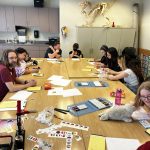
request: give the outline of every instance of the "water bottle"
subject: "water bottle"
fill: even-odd
[[[117,89],[116,91],[115,100],[115,105],[121,105],[121,100],[122,90],[121,89]]]

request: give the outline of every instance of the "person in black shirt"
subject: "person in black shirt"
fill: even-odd
[[[45,54],[45,58],[52,58],[50,59],[56,58],[60,58],[62,54],[62,50],[60,48],[60,43],[59,42],[55,42],[53,46],[50,45]]]
[[[106,67],[108,62],[107,54],[108,48],[106,45],[102,45],[100,49],[101,55],[102,55],[101,59],[98,60],[94,60],[97,62],[95,64],[96,68],[102,67]]]
[[[110,47],[107,52],[107,59],[108,57],[107,67],[112,70],[117,71],[121,71],[121,69],[118,63],[118,53],[116,49],[117,48],[111,47]]]
[[[81,51],[77,49],[79,49],[79,44],[78,43],[74,43],[73,46],[73,51],[70,51],[69,54],[69,58],[83,58],[83,55]]]

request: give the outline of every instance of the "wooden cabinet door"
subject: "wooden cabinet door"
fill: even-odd
[[[7,31],[6,24],[6,18],[5,11],[5,7],[2,7],[1,5],[0,10],[0,31]]]
[[[77,41],[79,45],[79,48],[82,52],[84,57],[89,58],[91,57],[93,51],[92,50],[92,35],[91,37],[92,33],[92,28],[86,27],[77,27]]]
[[[15,24],[14,11],[13,7],[7,7],[5,8],[6,12],[6,17],[7,27],[7,31],[14,32],[15,32]]]
[[[37,9],[39,10],[39,27],[41,32],[49,32],[49,18],[48,20],[49,16],[49,12],[48,8],[41,8]]]
[[[49,8],[49,19],[50,33],[58,34],[59,32],[59,9],[57,8]]]
[[[27,23],[28,27],[38,27],[39,25],[39,19],[38,12],[38,8],[28,7],[27,10]]]
[[[44,46],[40,46],[39,49],[40,54],[40,58],[44,58],[47,48],[48,50],[48,45],[46,46],[42,45]]]
[[[14,11],[15,21],[15,25],[26,26],[27,26],[27,21],[26,12],[26,8],[24,7],[14,7]]]
[[[106,33],[107,33],[105,28],[92,28],[92,52],[93,50],[92,54],[92,58],[95,58],[100,59],[101,58],[100,47],[105,44],[106,44],[106,40],[107,36]]]

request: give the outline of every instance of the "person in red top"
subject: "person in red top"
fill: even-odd
[[[2,101],[5,96],[8,92],[15,92],[26,88],[31,86],[35,86],[36,85],[36,81],[34,80],[22,80],[16,77],[15,67],[17,64],[17,56],[15,51],[13,50],[5,50],[3,53],[0,63],[0,101]]]

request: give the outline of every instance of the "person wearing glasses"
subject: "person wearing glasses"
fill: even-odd
[[[132,118],[135,120],[141,120],[145,119],[146,120],[150,120],[150,81],[145,81],[147,82],[143,82],[138,89],[135,99],[134,105],[137,109],[134,113],[133,111]]]
[[[17,64],[17,55],[15,51],[16,50],[14,50],[8,49],[10,50],[5,50],[2,55],[0,63],[0,101],[2,101],[5,96],[8,92],[15,92],[26,88],[31,86],[35,86],[36,85],[36,81],[34,80],[22,80],[17,77],[16,74],[15,68]]]

